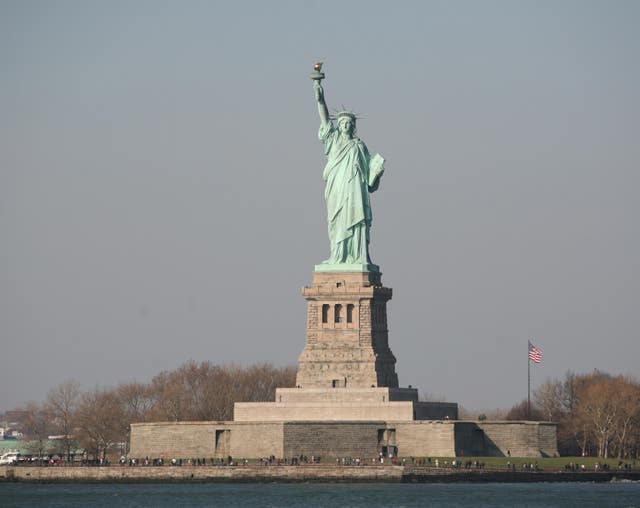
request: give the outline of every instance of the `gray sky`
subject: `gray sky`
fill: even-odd
[[[294,364],[305,343],[305,304],[299,289],[310,282],[314,265],[328,256],[322,178],[324,158],[316,133],[319,122],[309,75],[316,59],[325,61],[325,93],[330,107],[349,106],[366,118],[358,123],[359,137],[388,160],[380,190],[373,195],[372,259],[382,267],[384,284],[395,289],[389,308],[390,344],[396,356],[400,383],[472,408],[508,407],[526,396],[527,338],[543,349],[543,363],[534,368],[534,383],[572,371],[640,374],[640,243],[638,226],[640,174],[640,3],[631,1],[306,2],[2,1],[0,12],[0,410],[45,397],[49,388],[72,376],[86,389],[150,377],[190,359],[216,362]]]

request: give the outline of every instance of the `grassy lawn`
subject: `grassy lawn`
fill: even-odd
[[[605,459],[594,457],[570,457],[548,458],[516,457],[431,457],[431,463],[426,465],[435,465],[435,459],[437,459],[441,468],[446,462],[449,466],[453,460],[460,461],[463,463],[470,460],[484,463],[486,468],[494,468],[507,469],[507,463],[515,464],[517,470],[521,470],[523,464],[537,464],[540,469],[549,471],[560,470],[564,471],[565,465],[571,463],[580,465],[584,464],[587,470],[593,471],[596,463],[601,465],[608,464],[611,470],[614,471],[618,469],[619,459]],[[623,465],[626,463],[630,465],[636,470],[640,469],[640,460],[627,459],[622,461]],[[407,465],[411,464],[410,458],[405,458]]]

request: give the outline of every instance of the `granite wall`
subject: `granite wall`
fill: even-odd
[[[302,455],[328,457],[353,457],[374,458],[383,447],[397,447],[398,456],[433,457],[472,456],[557,456],[556,425],[552,423],[534,422],[479,422],[446,420],[392,421],[373,421],[205,422],[149,423],[131,424],[131,457],[189,458],[193,457],[216,458],[231,456],[237,458],[254,458],[274,456],[280,458]]]

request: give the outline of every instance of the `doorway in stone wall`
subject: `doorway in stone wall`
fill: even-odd
[[[215,454],[217,458],[221,457],[225,457],[229,455],[230,443],[230,429],[215,429]]]
[[[381,457],[386,457],[393,458],[398,456],[398,448],[396,440],[396,429],[378,429],[378,447],[379,453]]]

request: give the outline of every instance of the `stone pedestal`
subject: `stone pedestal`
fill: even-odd
[[[315,271],[312,286],[301,290],[307,302],[307,342],[301,354],[296,388],[276,388],[275,402],[235,402],[233,422],[189,422],[131,424],[131,456],[172,456],[243,457],[254,458],[274,455],[279,458],[297,456],[378,458],[379,454],[399,456],[503,456],[509,452],[517,456],[557,455],[556,424],[533,422],[459,422],[457,404],[444,402],[421,402],[415,388],[399,388],[394,357],[388,345],[386,306],[392,295],[391,289],[382,286],[380,273],[375,271]]]
[[[399,388],[395,365],[396,360],[389,347],[386,304],[391,299],[392,289],[382,286],[380,271],[317,271],[313,275],[313,285],[303,288],[302,293],[307,302],[307,338],[305,347],[300,356],[295,388],[277,388],[275,402],[236,402],[234,406],[234,422],[321,421],[334,422],[377,421],[408,421],[444,419],[457,419],[457,404],[434,402],[419,402],[416,388]]]
[[[302,293],[307,302],[307,336],[306,345],[300,356],[296,385],[301,388],[366,388],[379,387],[398,388],[398,377],[395,370],[396,360],[389,347],[386,311],[386,302],[392,298],[392,290],[382,286],[380,272],[317,272],[313,273],[313,285],[303,288]]]

